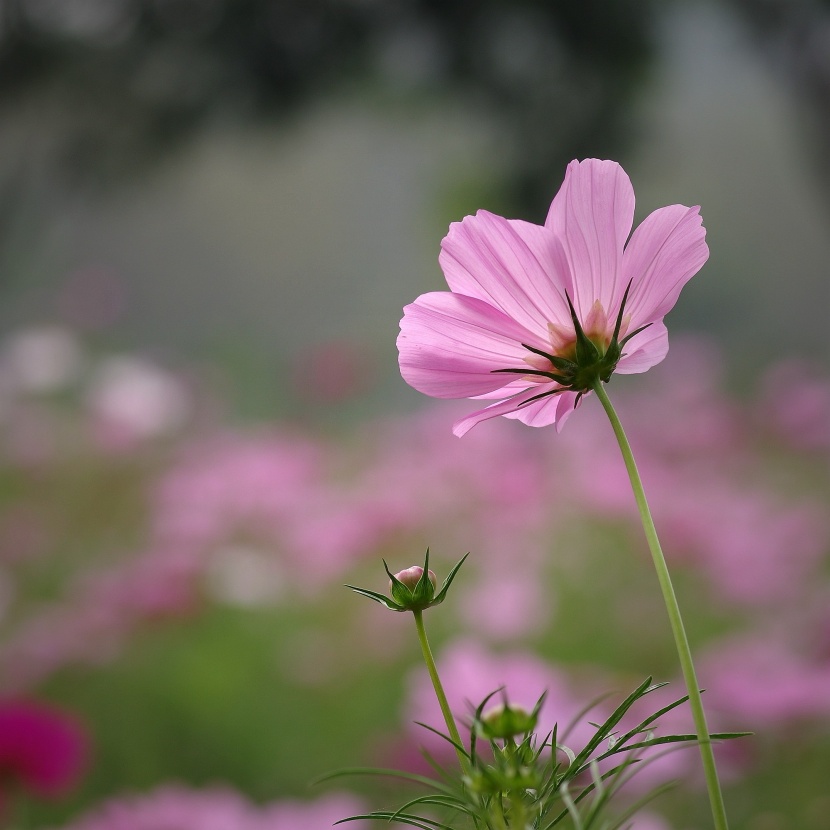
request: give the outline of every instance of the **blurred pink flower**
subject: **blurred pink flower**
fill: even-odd
[[[505,641],[525,636],[542,629],[549,620],[556,603],[556,595],[552,588],[541,579],[537,569],[524,567],[519,570],[510,570],[491,565],[477,582],[464,587],[460,596],[459,607],[460,615],[470,629],[493,640]]]
[[[291,800],[274,802],[263,806],[254,805],[233,789],[217,787],[203,790],[194,790],[170,784],[147,794],[110,799],[64,827],[63,830],[299,830],[328,830],[339,820],[360,812],[362,808],[360,802],[352,795],[333,793],[309,803]],[[349,824],[357,830],[366,830],[368,822],[353,822]]]
[[[624,825],[632,830],[670,830],[670,825],[661,817],[653,813],[647,812],[638,812],[632,820],[630,824]]]
[[[365,391],[371,384],[371,354],[357,344],[344,339],[326,341],[305,352],[294,368],[294,385],[299,398],[311,404],[323,406],[341,403]]]
[[[759,411],[764,413],[765,422],[790,446],[803,451],[830,449],[830,383],[808,365],[794,360],[789,360],[773,365],[766,374],[759,404]],[[781,396],[780,389],[787,388],[787,396]]]
[[[596,696],[595,690],[577,694],[575,685],[563,671],[531,654],[518,651],[501,654],[490,653],[477,641],[467,639],[456,641],[444,649],[438,660],[438,668],[452,712],[463,722],[469,723],[474,709],[486,696],[503,686],[509,702],[531,710],[544,692],[548,694],[539,719],[537,733],[543,736],[553,729],[554,723],[559,724],[559,743],[579,750],[595,731],[587,721],[603,717],[596,709],[576,722],[568,735],[564,731],[583,710],[585,703]],[[443,730],[442,716],[426,670],[420,668],[411,677],[407,702],[403,708],[410,722],[422,722],[438,730]],[[450,746],[431,733],[412,723],[419,741],[439,757]]]
[[[701,268],[709,255],[698,209],[675,204],[652,212],[628,239],[634,216],[634,192],[626,173],[615,162],[590,159],[569,164],[563,185],[553,201],[544,226],[503,218],[484,211],[453,224],[442,244],[440,262],[451,291],[426,293],[405,308],[398,343],[403,378],[419,391],[437,398],[497,398],[501,400],[456,422],[452,431],[460,436],[481,421],[501,414],[534,426],[562,425],[591,383],[587,376],[604,378],[614,370],[627,374],[643,372],[663,359],[668,351],[668,334],[662,319],[675,303],[684,284]],[[597,353],[582,357],[576,343],[582,329]]]
[[[51,798],[59,796],[71,790],[79,780],[86,766],[88,750],[87,737],[79,721],[72,715],[43,704],[21,699],[7,699],[0,702],[0,769],[2,773],[0,784],[0,809],[4,806],[7,799],[17,791],[22,791],[29,796]]]
[[[825,659],[813,660],[798,652],[797,648],[785,638],[767,631],[752,635],[745,635],[717,643],[703,661],[701,675],[704,680],[711,677],[709,697],[711,708],[727,714],[732,727],[750,729],[768,733],[775,728],[785,728],[801,721],[830,718],[830,663]]]

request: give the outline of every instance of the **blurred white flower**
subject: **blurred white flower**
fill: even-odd
[[[190,412],[190,397],[183,384],[176,376],[148,361],[130,356],[115,356],[102,361],[90,379],[87,395],[88,407],[97,424],[111,436],[128,441],[140,440],[170,433],[183,425]]]
[[[217,551],[212,558],[207,574],[207,588],[214,599],[231,605],[248,606],[267,605],[279,599],[284,592],[284,580],[277,565],[274,555],[257,548],[240,544],[227,546]]]
[[[45,325],[25,329],[9,336],[3,348],[3,360],[11,382],[18,389],[32,393],[48,393],[67,387],[79,377],[84,364],[83,351],[77,337],[71,330],[59,326]]]

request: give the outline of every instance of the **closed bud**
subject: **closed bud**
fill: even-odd
[[[482,737],[489,739],[506,739],[531,732],[535,729],[538,713],[537,711],[530,713],[523,707],[519,705],[505,704],[495,705],[485,712],[477,723],[478,730]]]
[[[374,591],[349,585],[352,590],[383,605],[390,610],[401,612],[410,611],[418,613],[426,609],[443,602],[457,572],[467,557],[468,553],[452,568],[438,592],[436,593],[437,581],[435,573],[429,569],[429,549],[426,550],[424,567],[412,566],[393,575],[384,559],[384,568],[389,579],[389,589],[390,597]]]
[[[422,567],[418,566],[413,566],[395,574],[395,578],[413,592],[424,571]],[[428,572],[428,578],[434,589],[437,584],[437,579],[435,573],[430,569]],[[389,583],[390,592],[394,589],[391,579]]]
[[[430,570],[426,571],[427,576],[424,580],[424,568],[416,565],[396,573],[390,580],[389,588],[392,599],[407,610],[423,610],[429,607],[433,599],[437,582],[435,574]]]

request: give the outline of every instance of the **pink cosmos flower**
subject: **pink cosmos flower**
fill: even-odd
[[[169,783],[145,794],[111,798],[66,826],[61,830],[299,830],[322,830],[333,827],[336,822],[348,816],[361,812],[363,806],[356,797],[346,793],[332,793],[310,802],[290,800],[277,801],[261,806],[255,805],[237,791],[224,787],[196,790]],[[367,830],[369,822],[357,821],[349,824],[356,830]]]
[[[18,788],[32,796],[50,798],[59,796],[71,790],[78,782],[87,764],[88,739],[81,725],[72,715],[46,705],[27,700],[6,699],[0,702],[0,766],[3,781],[0,790],[0,811],[4,808],[7,797]]]
[[[547,692],[547,701],[541,712],[536,734],[546,735],[557,722],[560,726],[560,741],[576,749],[585,745],[595,732],[588,720],[605,720],[604,708],[598,705],[588,717],[584,711],[584,702],[596,697],[593,684],[580,688],[563,669],[545,662],[528,652],[514,651],[499,654],[490,651],[476,640],[460,639],[448,645],[438,659],[438,668],[450,707],[460,722],[468,726],[473,707],[494,691],[503,686],[510,702],[531,711],[543,693]],[[443,727],[442,715],[426,670],[421,667],[410,676],[408,697],[404,709],[418,743],[423,746],[435,757],[442,758],[449,748],[447,743],[422,727],[422,723],[439,730]],[[563,738],[563,729],[572,724],[572,729]]]
[[[534,426],[561,425],[596,382],[607,382],[614,371],[626,374],[643,372],[663,360],[669,348],[663,317],[673,307],[684,284],[701,268],[709,255],[698,207],[672,205],[653,211],[631,235],[635,198],[629,178],[616,162],[592,159],[571,162],[543,226],[503,218],[482,210],[451,226],[438,258],[451,291],[426,293],[405,308],[398,340],[401,374],[411,386],[432,397],[500,400],[456,422],[452,430],[458,437],[482,421],[502,414]]]

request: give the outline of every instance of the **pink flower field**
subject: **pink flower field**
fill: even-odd
[[[372,805],[399,801],[401,782],[348,777],[308,790],[309,781],[353,765],[427,769],[418,747],[451,762],[446,745],[414,722],[441,727],[406,619],[357,599],[342,586],[347,581],[386,591],[380,558],[398,572],[421,561],[427,545],[438,580],[469,550],[448,602],[426,612],[450,703],[463,725],[476,701],[502,685],[512,700],[529,707],[547,689],[540,729],[575,722],[570,737],[577,744],[612,702],[649,675],[668,683],[660,702],[682,697],[683,688],[625,474],[597,400],[586,398],[564,436],[499,419],[459,440],[451,433],[452,403],[328,433],[290,422],[233,427],[217,416],[212,397],[150,361],[120,377],[135,420],[101,431],[101,413],[78,376],[67,377],[60,394],[4,383],[0,533],[0,680],[2,696],[69,717],[85,761],[72,764],[68,735],[59,739],[69,766],[60,787],[40,787],[33,732],[21,756],[11,730],[0,735],[0,749],[14,785],[2,794],[6,811],[28,816],[28,826],[72,830],[145,830],[316,827]],[[716,749],[737,826],[751,815],[793,816],[790,794],[801,790],[796,826],[820,829],[825,807],[818,773],[830,761],[830,521],[826,508],[830,494],[830,381],[803,365],[773,366],[748,398],[724,390],[713,345],[678,336],[669,359],[642,378],[615,387],[685,608],[713,729],[757,733]],[[695,750],[691,747],[649,761],[629,785],[631,800],[666,780],[680,779],[633,827],[705,827]],[[656,730],[689,731],[689,716],[681,706]],[[771,392],[785,370],[792,383],[787,406]],[[139,393],[153,387],[151,413],[135,414]],[[107,355],[86,358],[112,367]]]

